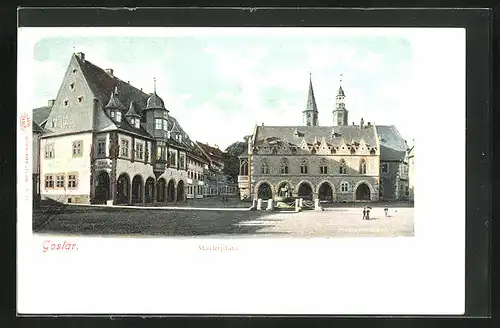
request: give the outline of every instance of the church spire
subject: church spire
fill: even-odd
[[[345,95],[344,91],[342,87],[342,78],[343,74],[341,74],[340,77],[340,84],[336,97],[335,107],[333,111],[333,125],[336,126],[344,126],[348,124],[348,112],[345,107]]]
[[[309,73],[310,77],[309,84],[308,96],[307,101],[306,108],[303,112],[304,117],[304,121],[307,126],[317,126],[318,124],[318,112],[313,89],[311,73]]]

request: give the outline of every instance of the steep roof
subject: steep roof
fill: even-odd
[[[340,96],[344,96],[345,98],[345,94],[343,89],[342,86],[340,86],[338,91],[338,95]]]
[[[292,145],[299,146],[304,140],[309,144],[320,141],[324,138],[328,145],[337,146],[343,143],[349,144],[363,140],[368,146],[375,147],[377,143],[375,130],[374,126],[361,128],[358,126],[337,126],[333,128],[330,126],[258,126],[256,132],[255,145],[257,146],[263,143],[267,139],[268,141],[274,139],[277,141],[285,141]],[[335,138],[332,137],[332,132],[335,132]]]
[[[199,142],[196,143],[200,146],[200,147],[210,158],[211,159],[217,161],[221,161],[223,158],[223,153],[219,148],[213,147],[207,144]]]
[[[310,78],[309,89],[308,93],[308,97],[305,111],[313,111],[317,112],[317,107],[314,94],[311,76]]]
[[[48,118],[49,115],[52,107],[50,106],[45,106],[41,107],[33,109],[33,117],[32,121],[39,125]]]
[[[377,125],[376,127],[379,140],[380,144],[380,157],[381,161],[391,161],[395,160],[398,161],[403,160],[406,154],[408,148],[407,144],[397,129],[394,125],[387,126],[383,125]]]
[[[43,130],[37,123],[33,121],[32,124],[32,131],[35,133],[42,133],[43,131]]]

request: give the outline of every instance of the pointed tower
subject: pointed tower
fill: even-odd
[[[318,126],[318,112],[316,103],[313,90],[311,74],[310,75],[310,81],[309,86],[308,97],[307,101],[306,108],[303,112],[303,119],[306,126]]]
[[[112,92],[109,100],[107,105],[105,106],[105,110],[110,117],[117,123],[121,123],[122,117],[122,111],[126,109],[117,97],[118,93],[117,87],[116,86],[113,92]]]
[[[140,128],[140,118],[141,116],[137,113],[136,108],[134,101],[132,101],[131,100],[129,109],[125,116],[130,125],[131,125],[138,129]]]
[[[333,126],[343,126],[348,125],[348,112],[345,107],[345,95],[341,85],[340,86],[338,92],[337,92],[335,108],[333,111]],[[341,78],[340,83],[341,84],[342,83],[342,79]]]

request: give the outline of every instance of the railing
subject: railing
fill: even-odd
[[[249,176],[245,176],[239,175],[238,178],[238,183],[243,182],[248,182],[249,180]]]

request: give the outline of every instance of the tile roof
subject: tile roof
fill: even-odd
[[[111,101],[111,95],[114,95],[114,103],[121,105],[124,110],[130,107],[131,102],[133,102],[134,110],[137,114],[142,116],[146,108],[148,100],[153,94],[147,94],[128,83],[123,81],[115,76],[109,74],[103,69],[97,66],[86,59],[84,60],[75,55],[75,57],[81,68],[83,74],[90,88],[103,108]],[[170,140],[177,145],[188,149],[192,151],[196,151],[197,147],[191,143],[187,134],[182,128],[177,120],[173,116],[169,115],[168,120],[168,129],[171,130],[174,126],[183,137],[183,142],[180,143],[171,138]],[[138,133],[146,137],[152,138],[142,126],[138,129],[132,126],[123,118],[121,123],[117,123],[113,121],[117,126],[119,130],[123,130],[129,132]],[[154,103],[160,102],[163,106],[163,101],[157,94]]]
[[[222,160],[223,158],[223,153],[219,148],[213,147],[207,144],[199,142],[197,142],[198,144],[203,150],[207,155],[211,157],[211,159],[218,160]]]
[[[326,143],[333,146],[337,146],[343,143],[349,144],[363,140],[369,146],[376,147],[377,142],[375,129],[373,126],[364,128],[357,126],[340,126],[336,127],[326,126],[258,126],[256,132],[255,145],[257,146],[266,140],[280,142],[285,141],[292,145],[299,146],[304,139],[310,145],[316,142],[320,142],[325,138]],[[332,138],[332,132],[335,133],[336,138]]]
[[[33,109],[33,116],[32,121],[40,125],[41,123],[47,119],[50,113],[52,107],[50,106],[43,106],[45,107],[41,107]]]
[[[406,154],[408,148],[407,144],[400,134],[397,129],[394,125],[387,126],[381,125],[377,125],[376,128],[380,143],[380,155],[381,161],[388,160],[386,161],[397,160],[403,160]]]

